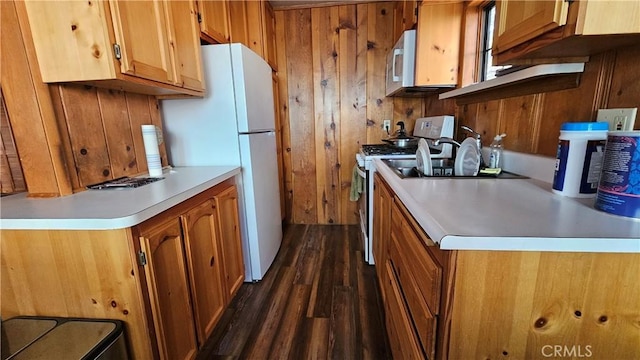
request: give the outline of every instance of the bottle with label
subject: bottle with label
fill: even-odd
[[[502,139],[507,135],[503,133],[495,136],[493,141],[490,146],[490,155],[489,168],[502,168],[502,154],[503,150]]]
[[[608,123],[604,122],[568,122],[561,125],[552,190],[555,193],[565,196],[583,198],[595,197],[602,169],[605,145],[607,141]]]

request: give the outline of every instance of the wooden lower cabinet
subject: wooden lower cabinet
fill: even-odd
[[[202,343],[207,339],[223,312],[226,300],[224,288],[223,267],[223,260],[220,254],[221,239],[219,235],[218,212],[217,206],[211,198],[198,205],[181,217],[182,221],[187,259],[189,266],[189,280],[193,295],[192,300],[195,316],[198,337]]]
[[[237,194],[234,181],[230,179],[201,193],[134,227],[110,230],[1,230],[0,235],[1,317],[5,319],[21,315],[116,319],[124,321],[128,349],[132,359],[193,359],[242,283],[244,276],[241,241],[238,226]]]
[[[442,279],[442,268],[430,255],[426,247],[436,245],[423,234],[402,204],[398,201],[391,204],[391,217],[390,237],[386,239],[385,244],[387,270],[385,276],[382,280],[386,286],[384,298],[392,310],[386,312],[387,322],[392,324],[398,334],[397,339],[390,335],[392,349],[399,348],[402,356],[396,358],[412,358],[418,354],[420,358],[434,359],[436,346],[437,315],[440,310],[440,298]],[[399,307],[404,311],[392,309]],[[389,329],[390,334],[394,331]]]
[[[145,273],[149,290],[149,296],[154,327],[159,350],[162,358],[169,359],[193,359],[197,352],[197,345],[196,336],[193,324],[193,318],[189,288],[187,281],[187,267],[184,256],[184,247],[179,218],[162,221],[151,220],[140,236],[141,248],[145,256]]]
[[[375,263],[384,266],[387,259],[387,245],[390,241],[391,231],[391,208],[393,200],[392,193],[387,184],[382,179],[378,173],[374,173],[374,200],[373,243],[373,254]],[[377,274],[379,285],[382,286],[385,282],[386,272],[380,269]],[[383,300],[386,296],[386,292],[382,292]]]
[[[377,237],[384,242],[373,249],[385,249],[386,262],[380,263],[376,253],[376,271],[381,287],[387,331],[394,358],[463,359],[546,359],[553,357],[608,359],[635,359],[640,350],[640,281],[640,253],[573,253],[569,252],[441,250],[428,236],[382,178],[375,178],[376,192],[383,188],[390,192],[391,202],[389,237]],[[374,215],[374,229],[379,226],[380,219]],[[382,206],[374,203],[375,208]]]
[[[412,318],[406,307],[401,286],[398,282],[396,276],[391,260],[388,260],[384,269],[386,271],[384,291],[386,293],[385,300],[385,321],[390,342],[392,353],[394,359],[420,359],[424,358],[423,352],[419,344],[412,325]]]
[[[240,232],[240,226],[238,212],[238,195],[236,187],[229,187],[214,196],[215,202],[218,209],[217,214],[218,218],[223,262],[224,260],[224,271],[226,299],[230,301],[234,296],[244,281],[245,277],[245,271]]]

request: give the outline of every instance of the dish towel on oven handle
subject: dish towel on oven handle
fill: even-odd
[[[350,192],[350,201],[358,201],[361,195],[364,190],[364,180],[358,173],[358,166],[356,163],[353,168],[352,174],[352,178]]]

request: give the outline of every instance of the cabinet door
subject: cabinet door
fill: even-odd
[[[403,22],[404,30],[408,30],[412,29],[416,26],[418,19],[417,15],[418,11],[418,0],[405,0],[403,3]]]
[[[263,37],[264,51],[263,49],[265,59],[271,67],[273,71],[277,71],[277,57],[276,46],[275,23],[275,16],[271,4],[267,1],[263,1],[263,15],[262,19],[263,28],[262,33]]]
[[[224,267],[225,281],[226,285],[225,289],[229,302],[243,283],[245,276],[245,271],[243,258],[238,209],[238,197],[236,187],[232,186],[215,195],[215,200],[218,210],[220,229],[220,234],[222,253],[224,261]]]
[[[207,200],[189,211],[182,218],[190,273],[189,275],[193,298],[194,309],[199,338],[202,343],[207,339],[222,314],[225,304],[225,296],[222,279],[222,270],[223,264],[219,249],[218,224],[216,206],[212,200]]]
[[[566,24],[569,2],[564,0],[544,1],[511,1],[498,1],[496,4],[496,17],[494,35],[494,42],[493,53],[499,53],[526,42],[544,33]]]
[[[112,79],[116,73],[116,63],[113,56],[112,40],[109,35],[107,22],[108,5],[104,3],[93,3],[85,1],[23,1],[15,3],[17,7],[24,6],[26,11],[41,74],[43,82],[78,81]]]
[[[168,43],[166,11],[164,1],[157,0],[151,1],[120,1],[110,1],[115,37],[121,51],[121,73],[165,83],[173,84],[174,78],[171,67]]]
[[[179,219],[175,218],[161,223],[142,233],[140,239],[141,250],[146,254],[147,265],[143,266],[150,293],[151,308],[160,355],[164,359],[194,359],[197,351],[197,345],[187,279],[187,270],[184,255],[184,250]]]
[[[405,0],[403,1],[394,1],[394,39],[398,39],[404,30],[409,30],[415,28],[418,20],[417,13],[418,1],[414,0]]]
[[[385,285],[382,290],[386,293],[385,310],[386,325],[393,357],[395,359],[425,359],[413,331],[411,319],[405,307],[402,293],[395,276],[392,263],[388,261],[381,270],[386,272],[385,277]]]
[[[448,2],[444,3],[423,1],[420,5],[416,39],[415,85],[420,86],[453,86],[457,84],[462,16],[464,4],[460,2]]]
[[[229,43],[229,32],[228,5],[226,0],[198,0],[197,4],[200,16],[200,28],[202,33],[206,36],[219,43]]]
[[[391,210],[391,239],[388,245],[388,256],[395,272],[396,280],[401,290],[408,314],[412,320],[412,324],[422,349],[430,359],[435,356],[435,346],[437,321],[435,315],[439,314],[442,277],[442,269],[431,256],[426,247],[425,239],[432,243],[424,234],[400,202],[395,202]]]
[[[263,58],[265,58],[265,51],[263,40],[263,0],[253,1],[246,2],[246,18],[248,42],[247,46]]]
[[[245,1],[229,1],[228,5],[229,11],[229,15],[230,41],[234,43],[241,43],[251,48],[248,35],[247,14],[247,5]]]
[[[173,62],[176,85],[202,91],[204,87],[202,61],[200,46],[200,31],[196,13],[195,4],[191,1],[166,1],[170,22],[170,42],[173,47]]]
[[[384,278],[386,273],[384,269],[384,265],[387,259],[387,248],[390,240],[391,220],[391,212],[392,196],[389,190],[381,179],[380,175],[375,172],[374,181],[374,217],[373,224],[374,228],[373,239],[373,252],[378,280],[381,285],[385,282]],[[382,295],[383,299],[386,295],[383,291]]]

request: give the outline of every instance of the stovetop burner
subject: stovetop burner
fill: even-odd
[[[128,188],[134,188],[138,187],[157,181],[164,179],[164,177],[153,177],[135,178],[125,177],[127,176],[111,180],[100,183],[87,186],[88,189],[105,189]]]
[[[362,147],[362,151],[365,155],[369,156],[382,155],[415,155],[418,146],[414,147],[402,148],[398,147],[388,144],[363,144]]]

